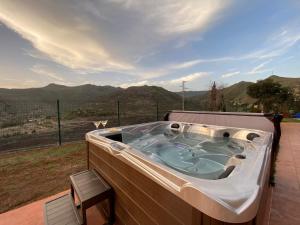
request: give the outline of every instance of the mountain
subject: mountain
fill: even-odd
[[[54,84],[49,84],[48,86],[40,88],[18,89],[8,89],[0,88],[0,103],[8,104],[17,102],[26,104],[30,103],[35,104],[35,103],[52,104],[58,99],[67,104],[74,104],[78,106],[83,105],[87,105],[91,103],[96,103],[105,106],[110,107],[108,103],[111,102],[115,103],[118,99],[124,105],[128,105],[131,107],[143,106],[147,107],[156,103],[159,102],[161,106],[170,109],[180,109],[182,103],[181,92],[171,92],[161,87],[153,86],[146,86],[130,87],[126,89],[109,86],[98,86],[89,84],[72,87]],[[237,102],[249,104],[254,102],[255,100],[248,96],[246,92],[248,86],[253,83],[242,81],[223,89],[224,98],[226,102]],[[203,110],[207,108],[208,91],[185,91],[186,101],[186,105],[189,110]],[[265,79],[271,79],[282,84],[284,86],[291,87],[300,96],[300,78],[294,78],[282,77],[273,75]]]
[[[247,95],[247,87],[254,82],[248,82],[242,81],[237,83],[223,89],[223,93],[225,101],[227,106],[227,110],[235,111],[240,109],[234,108],[233,103],[245,105],[253,104],[256,100]],[[283,86],[290,87],[294,92],[297,97],[300,98],[300,77],[297,78],[284,77],[273,75],[265,79],[272,79],[276,82],[278,82]],[[187,98],[187,104],[185,105],[192,106],[196,106],[200,110],[207,110],[209,96],[208,98],[209,91],[203,91],[199,96],[195,91],[191,96]]]
[[[235,100],[245,104],[253,103],[255,100],[247,95],[247,87],[252,84],[254,83],[252,82],[248,82],[242,81],[240,82],[232,85],[228,87],[223,90],[224,96],[226,100],[231,101]],[[294,91],[296,95],[300,95],[300,77],[298,78],[283,77],[275,75],[272,75],[265,79],[271,79],[276,82],[280,83],[282,86],[289,87]]]
[[[224,88],[223,92],[225,99],[231,101],[236,100],[240,102],[247,103],[251,103],[255,100],[253,99],[247,95],[247,87],[252,84],[252,82],[248,82],[242,81],[241,82],[234,84],[226,88]]]
[[[123,117],[130,117],[133,123],[137,115],[145,118],[156,115],[157,107],[157,102],[162,116],[166,111],[174,109],[180,109],[182,100],[180,96],[161,87],[153,86],[148,86],[130,87],[125,89],[117,87],[107,86],[83,85],[74,87],[70,87],[54,84],[49,84],[48,86],[40,88],[18,89],[0,89],[0,117],[8,118],[8,115],[17,115],[25,117],[29,114],[56,116],[56,100],[60,99],[61,110],[62,116],[72,119],[79,117],[100,116],[109,116],[116,115],[117,107],[117,101],[119,101],[120,111]]]
[[[126,101],[126,100],[130,101],[130,99],[134,99],[138,96],[140,97],[139,98],[143,100],[144,104],[147,101],[156,101],[169,103],[168,102],[180,101],[180,99],[181,99],[179,95],[173,92],[171,92],[161,87],[155,86],[150,86],[144,85],[146,86],[135,86],[124,89],[121,90],[112,94],[112,97],[116,97],[121,100]]]
[[[40,88],[18,89],[8,89],[0,88],[0,102],[52,102],[57,100],[55,99],[60,99],[61,101],[70,102],[81,102],[92,101],[92,102],[101,100],[102,96],[108,96],[112,94],[123,89],[119,88],[110,86],[97,86],[88,84],[79,86],[71,87],[66,86],[62,85],[53,84],[49,84],[48,86]]]
[[[166,112],[170,110],[178,110],[182,109],[182,97],[180,92],[171,92],[161,87],[153,86],[143,86],[123,88],[108,86],[98,86],[89,84],[72,87],[54,84],[50,84],[45,87],[40,88],[18,89],[8,89],[0,88],[0,136],[3,137],[0,146],[4,146],[12,148],[30,146],[34,143],[51,143],[56,141],[58,120],[58,115],[60,115],[61,121],[61,128],[64,141],[77,140],[84,137],[85,132],[95,129],[93,121],[105,120],[109,121],[107,126],[111,127],[143,123],[162,119]],[[250,98],[247,94],[247,87],[253,83],[241,81],[223,89],[223,94],[227,111],[248,111],[250,104],[255,102],[255,99]],[[209,91],[187,91],[185,94],[185,110],[208,110]],[[279,82],[284,86],[288,86],[299,92],[300,78],[289,78],[276,76],[272,76],[266,79],[272,79]],[[61,101],[58,109],[56,102],[57,98]]]
[[[269,77],[266,79],[271,79],[276,82],[278,82],[283,85],[281,86],[289,87],[293,89],[296,96],[299,97],[300,97],[300,78],[296,78],[282,77],[275,75],[273,75]]]
[[[156,104],[158,103],[160,111],[165,111],[175,109],[180,109],[181,105],[181,96],[173,92],[171,92],[161,87],[153,86],[133,86],[135,87],[130,87],[126,89],[119,90],[119,91],[112,94],[107,101],[114,101],[119,100],[121,109],[123,113],[128,113],[132,111],[139,114],[150,113],[156,112]]]
[[[202,96],[208,93],[206,92],[208,91],[185,91],[185,97],[191,97],[198,96]],[[175,93],[180,95],[181,96],[182,96],[182,92],[175,92]]]
[[[299,78],[282,77],[281,76],[273,75],[269,77],[266,79],[271,79],[276,82],[278,82],[284,86],[287,86],[293,88],[299,88],[300,84],[300,75]]]

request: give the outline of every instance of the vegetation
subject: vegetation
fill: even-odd
[[[77,143],[62,146],[60,147],[51,147],[47,149],[38,149],[27,151],[22,151],[0,154],[0,213],[52,195],[65,190],[69,188],[68,176],[73,173],[78,172],[86,168],[86,158],[85,143]]]
[[[292,118],[285,118],[281,121],[283,122],[287,122],[296,123],[300,123],[300,119]]]
[[[293,103],[294,99],[294,95],[292,89],[288,87],[283,87],[280,83],[276,82],[275,82],[271,79],[268,79],[264,80],[260,80],[255,83],[248,86],[247,90],[247,94],[251,97],[257,99],[256,105],[257,104],[260,106],[262,111],[266,112],[278,110],[282,112],[282,111],[287,112],[289,108]]]

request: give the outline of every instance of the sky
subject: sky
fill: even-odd
[[[169,0],[59,0],[1,0],[0,9],[0,88],[18,88],[41,87],[53,83],[71,86],[87,84],[119,86],[123,87],[145,85],[157,85],[172,91],[179,91],[181,82],[185,81],[189,90],[207,90],[213,80],[224,87],[240,81],[254,81],[265,78],[273,74],[289,77],[300,77],[300,1],[296,0]]]

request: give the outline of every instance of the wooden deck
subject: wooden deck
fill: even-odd
[[[44,203],[51,200],[70,192],[68,191],[70,190],[63,192],[45,199],[41,200],[35,202],[19,208],[6,212],[7,213],[0,214],[0,225],[44,225],[44,218],[43,214],[44,208]],[[87,219],[88,217],[87,224],[90,225],[95,225],[104,224],[105,222],[104,218],[102,216],[99,212],[99,210],[95,207],[91,207],[91,208],[87,210]]]
[[[300,123],[282,123],[282,135],[280,143],[280,148],[276,163],[276,175],[275,173],[276,181],[276,185],[273,189],[271,207],[269,219],[269,225],[300,225]]]
[[[266,218],[270,219],[265,221],[265,225],[300,225],[300,124],[288,123],[284,123],[282,126],[282,138],[280,144],[280,151],[277,159],[276,186],[273,190],[271,204],[271,208]],[[64,194],[66,193],[61,193],[55,196],[52,196],[46,199],[38,201],[17,209],[1,214],[0,215],[0,225],[43,225],[43,206],[44,202]],[[104,221],[96,208],[92,207],[88,212],[88,225],[99,224]]]

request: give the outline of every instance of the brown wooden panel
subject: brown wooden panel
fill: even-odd
[[[202,224],[200,225],[210,225],[210,217],[204,214],[202,216]]]
[[[95,168],[98,172],[100,172],[102,176],[110,182],[112,187],[114,188],[116,195],[116,213],[118,217],[120,215],[118,207],[122,207],[124,210],[122,211],[126,211],[126,214],[122,213],[128,217],[126,220],[142,220],[147,224],[155,224],[142,210],[138,207],[134,201],[124,194],[123,190],[119,188],[118,184],[113,181],[116,177],[112,176],[112,174],[108,175],[113,179],[111,179],[105,176],[107,176],[107,169],[111,170],[105,166],[101,165],[101,170],[96,164],[95,166],[94,161],[91,161],[90,164],[91,168]],[[135,216],[132,215],[133,211]]]
[[[130,206],[134,205],[142,211],[146,217],[150,217],[154,224],[187,224],[185,225],[192,224],[193,219],[192,218],[195,213],[193,212],[193,208],[182,200],[136,170],[120,160],[116,160],[113,156],[105,152],[94,148],[91,144],[90,149],[90,168],[95,167],[98,172],[112,185],[118,198],[118,195],[128,199],[123,203]]]
[[[116,203],[121,205],[130,213],[134,213],[135,217],[138,221],[143,221],[144,224],[159,224],[155,221],[160,218],[165,224],[181,224],[167,216],[164,216],[168,213],[163,212],[157,205],[153,204],[153,201],[145,196],[143,196],[139,190],[138,190],[130,183],[117,173],[109,166],[105,162],[98,159],[94,159],[92,152],[90,155],[91,159],[90,160],[90,166],[93,167],[105,177],[111,184],[115,190],[116,194]],[[101,168],[97,165],[100,163],[101,164]],[[130,196],[128,195],[130,192]]]
[[[179,213],[173,213],[173,216],[179,221],[184,221],[186,225],[191,223],[191,219],[189,215],[192,215],[193,207],[189,205],[181,199],[176,196],[172,193],[150,179],[135,169],[120,160],[116,160],[115,157],[109,154],[104,151],[99,151],[96,146],[92,145],[90,147],[91,149],[90,154],[94,153],[99,157],[106,163],[113,166],[116,171],[120,171],[119,174],[128,182],[123,187],[129,189],[130,194],[136,195],[140,194],[140,196],[136,196],[136,198],[144,198],[145,202],[142,204],[146,205],[150,203],[149,208],[153,208],[156,209],[157,207],[162,208],[168,213],[173,212],[181,212]],[[134,192],[132,191],[133,187],[134,188],[138,189]],[[166,215],[161,213],[158,217]],[[158,213],[162,210],[158,210],[157,209]],[[190,221],[187,220],[189,217]],[[153,206],[153,202],[155,203]],[[147,187],[147,189],[144,188]]]
[[[126,195],[126,194],[122,188],[122,184],[121,186],[119,182],[123,179],[116,175],[112,168],[110,167],[104,162],[93,158],[92,153],[91,155],[90,166],[95,169],[99,172],[110,182],[114,189],[116,193],[116,200],[117,204],[115,205],[119,205],[126,209],[127,213],[130,214],[133,212],[135,213],[135,219],[139,220],[143,220],[146,224],[155,224],[155,222],[151,220],[151,216],[150,218],[139,206],[137,206],[136,202]],[[97,162],[101,162],[101,167],[100,169]],[[118,179],[118,183],[114,181]]]

